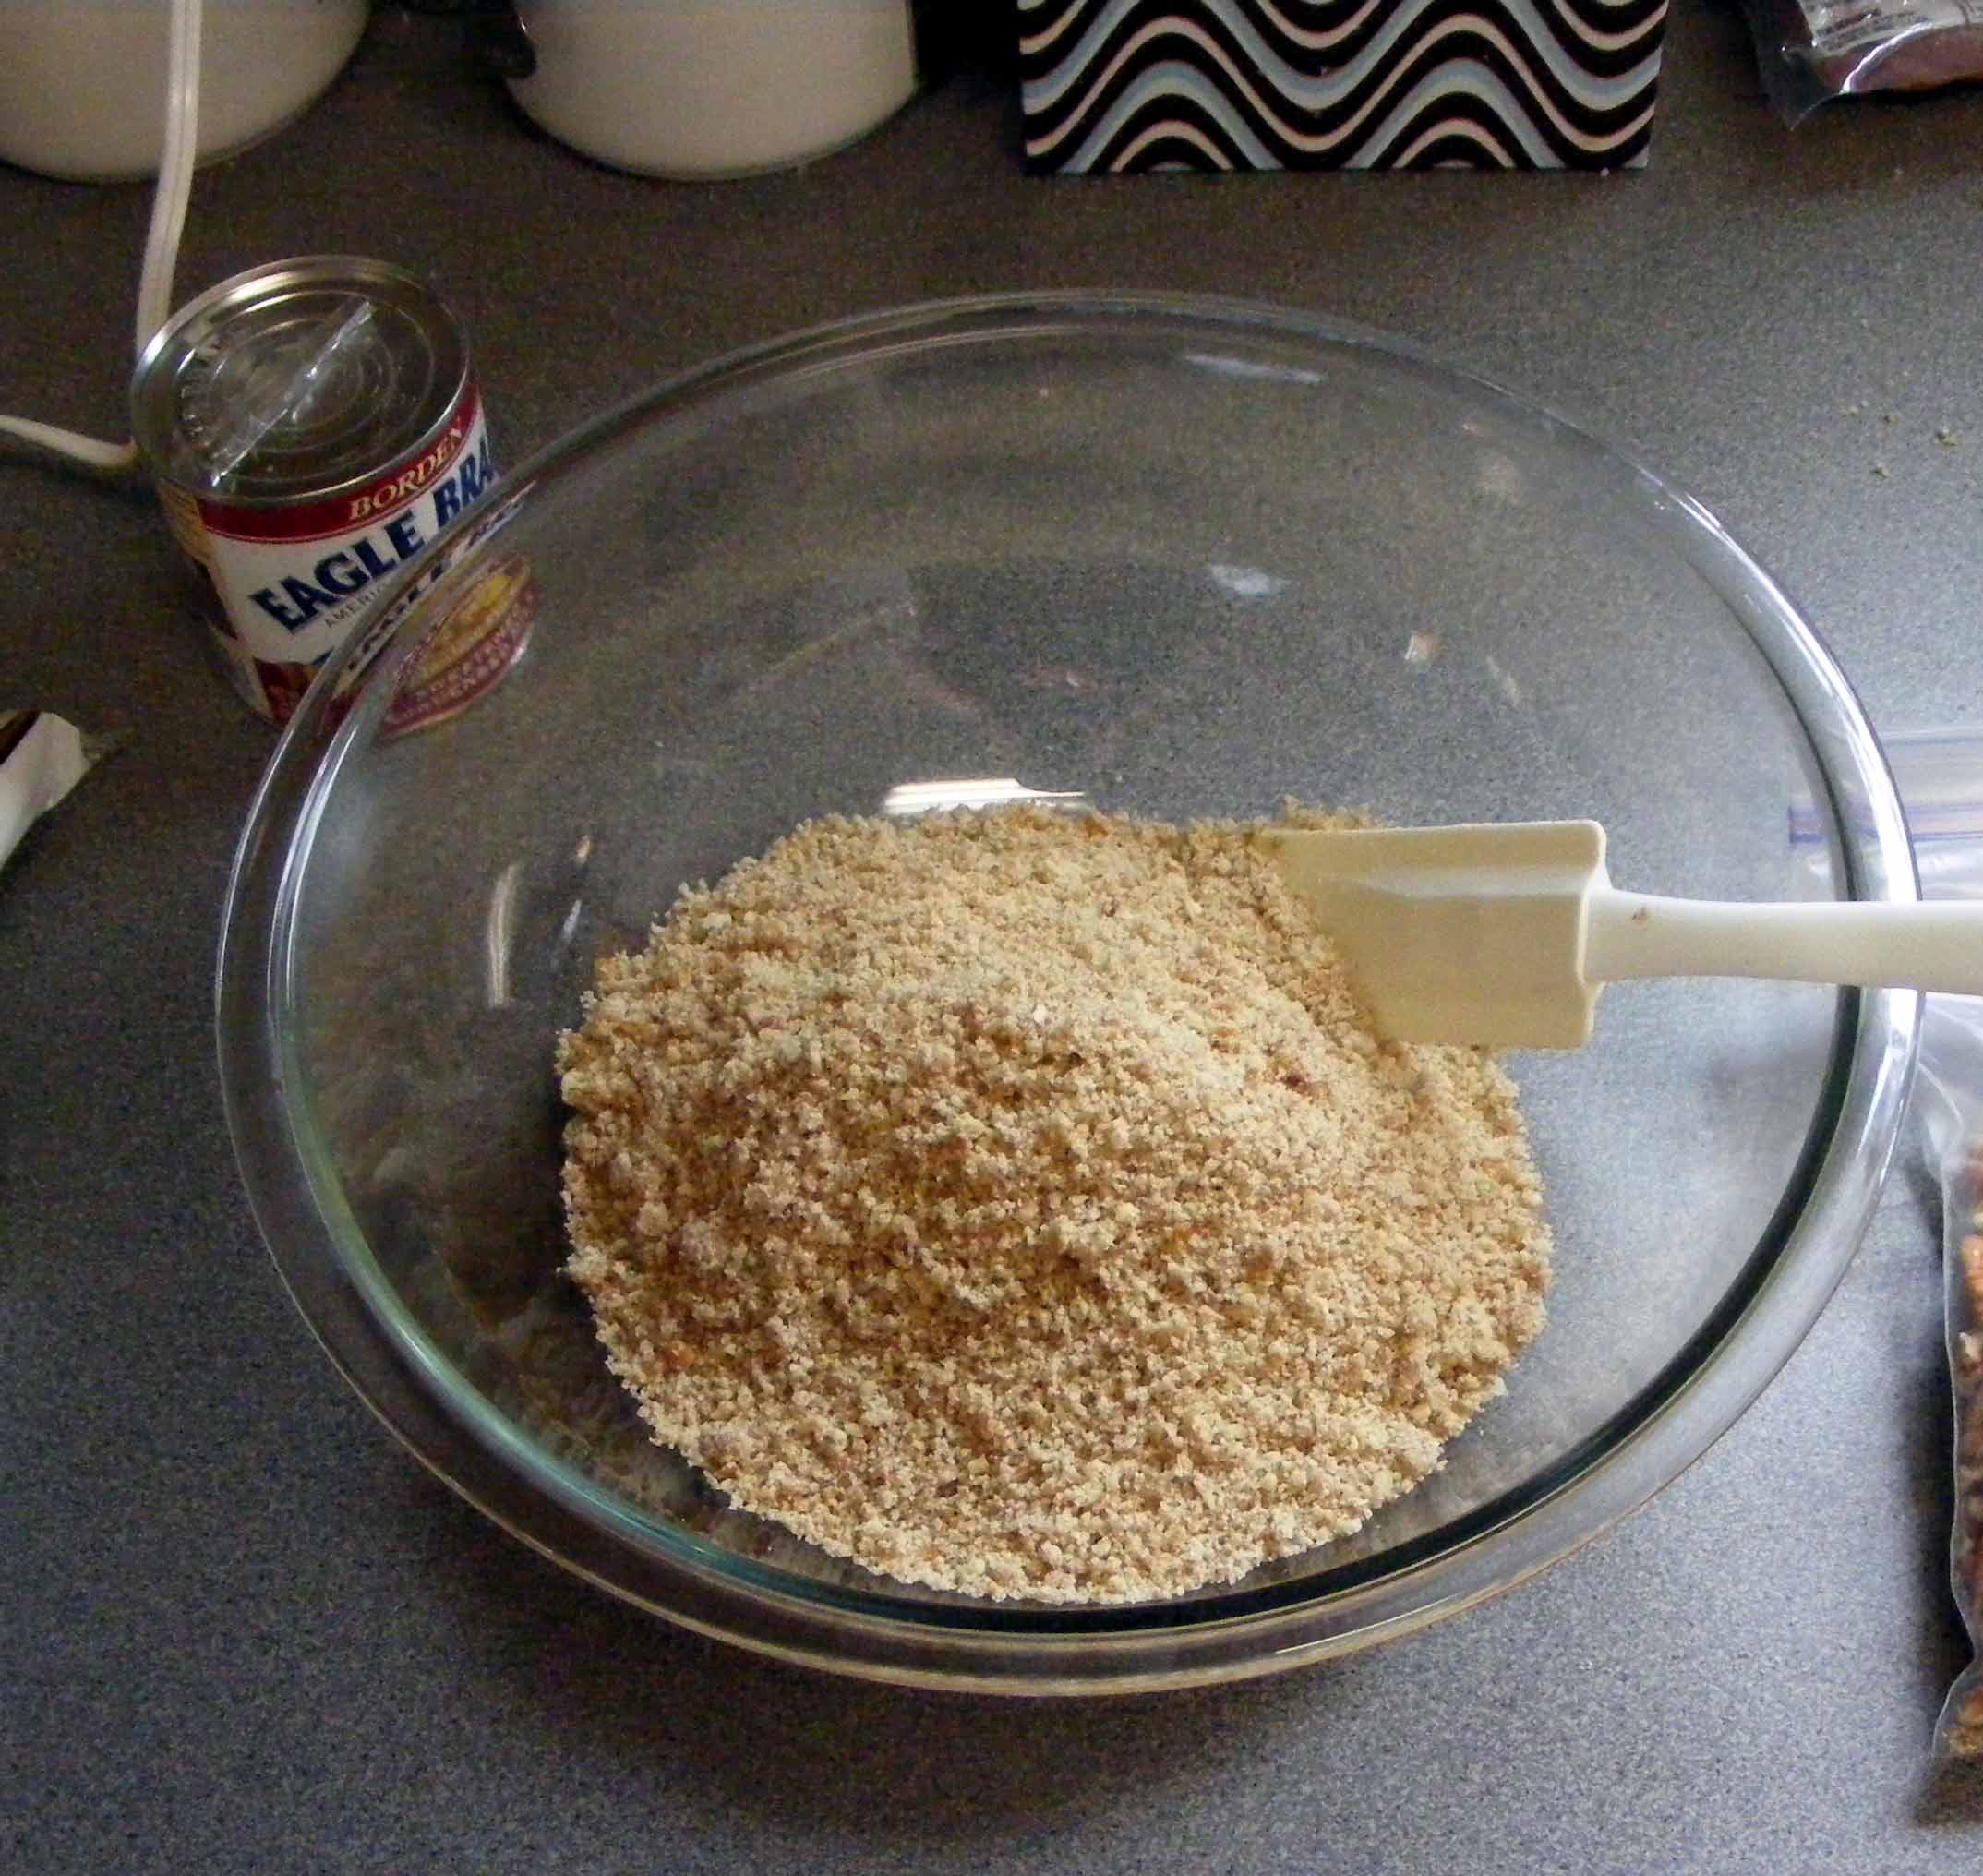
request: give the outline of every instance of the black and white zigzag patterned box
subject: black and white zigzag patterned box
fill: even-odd
[[[1027,165],[1039,173],[1197,170],[1492,168],[1615,169],[1644,165],[1650,139],[1667,0],[1018,0]]]

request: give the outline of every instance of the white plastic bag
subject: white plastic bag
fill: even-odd
[[[34,822],[56,805],[77,785],[99,753],[70,723],[49,713],[30,710],[0,711],[0,864],[4,864]]]

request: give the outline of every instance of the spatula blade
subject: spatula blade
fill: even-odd
[[[1576,1048],[1590,1040],[1598,986],[1585,982],[1582,970],[1586,900],[1592,888],[1605,883],[1604,829],[1594,822],[1576,821],[1338,832],[1292,828],[1262,830],[1260,842],[1291,890],[1311,908],[1343,956],[1377,1029],[1390,1040],[1507,1048]]]

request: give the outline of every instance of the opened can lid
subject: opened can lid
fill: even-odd
[[[439,297],[415,276],[388,263],[356,257],[312,257],[263,265],[223,281],[183,307],[146,345],[133,379],[133,436],[156,475],[193,493],[270,505],[318,499],[364,484],[421,447],[443,426],[468,381],[467,347],[461,327]]]

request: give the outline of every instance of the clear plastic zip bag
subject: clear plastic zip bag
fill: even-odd
[[[1915,1100],[1928,1163],[1941,1192],[1944,1224],[1945,1330],[1953,1395],[1955,1506],[1950,1548],[1952,1589],[1975,1655],[1948,1694],[1933,1737],[1938,1758],[1983,1758],[1983,998],[1933,995],[1926,997]],[[1905,808],[1923,895],[1929,899],[1983,899],[1983,729],[1950,728],[1890,737],[1884,744]],[[1827,868],[1827,851],[1821,820],[1809,801],[1792,804],[1790,828],[1793,846],[1817,872]]]

